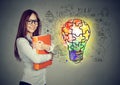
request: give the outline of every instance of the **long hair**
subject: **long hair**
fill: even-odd
[[[38,23],[38,27],[37,28],[33,34],[33,36],[35,36],[39,35],[39,31],[41,31],[41,22],[38,16],[38,15],[34,10],[28,9],[29,10],[25,10],[22,15],[19,23],[18,30],[15,41],[14,46],[14,54],[17,60],[21,61],[21,59],[19,55],[16,43],[17,38],[21,37],[25,38],[27,32],[26,25],[26,21],[28,20],[32,13],[34,13],[36,15]]]

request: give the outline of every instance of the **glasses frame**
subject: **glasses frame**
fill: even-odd
[[[38,25],[38,20],[34,20],[30,19],[31,20],[26,20],[27,24],[32,25],[34,23],[36,25]]]

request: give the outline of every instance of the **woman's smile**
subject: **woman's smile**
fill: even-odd
[[[29,18],[29,20],[27,20],[27,31],[28,33],[32,33],[37,29],[38,23],[36,15],[35,15],[33,12]]]

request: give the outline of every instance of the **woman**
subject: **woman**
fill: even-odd
[[[24,69],[24,73],[22,79],[19,84],[20,85],[46,85],[46,81],[45,76],[46,70],[45,68],[40,70],[37,70],[37,71],[33,69],[33,63],[40,63],[45,62],[52,59],[52,55],[50,54],[46,54],[42,55],[38,54],[33,50],[35,49],[39,50],[43,49],[49,52],[53,50],[53,46],[49,46],[45,44],[41,41],[37,42],[39,43],[33,44],[32,43],[32,36],[36,36],[39,35],[39,31],[41,30],[41,23],[37,13],[34,11],[29,9],[29,10],[24,11],[22,15],[19,23],[18,30],[15,41],[14,52],[15,56],[19,61],[23,61],[25,66]]]

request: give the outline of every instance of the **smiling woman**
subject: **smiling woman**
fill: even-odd
[[[27,30],[27,34],[31,34],[30,35],[32,38],[32,33],[37,29],[38,25],[38,21],[36,16],[33,12],[27,21],[26,26]]]
[[[21,19],[19,23],[18,31],[16,36],[14,50],[15,57],[20,61],[24,62],[25,65],[24,70],[24,74],[19,84],[20,85],[46,85],[46,77],[45,79],[46,70],[47,69],[43,68],[39,70],[34,70],[33,67],[33,63],[41,63],[46,62],[52,59],[52,55],[50,53],[46,54],[37,54],[34,49],[38,50],[42,49],[51,52],[49,51],[53,51],[50,49],[53,49],[53,46],[49,45],[46,44],[41,41],[39,41],[35,44],[33,43],[32,45],[32,38],[33,36],[37,36],[39,35],[39,31],[41,28],[41,23],[37,13],[33,10],[29,10],[31,9],[24,11],[21,17]]]

